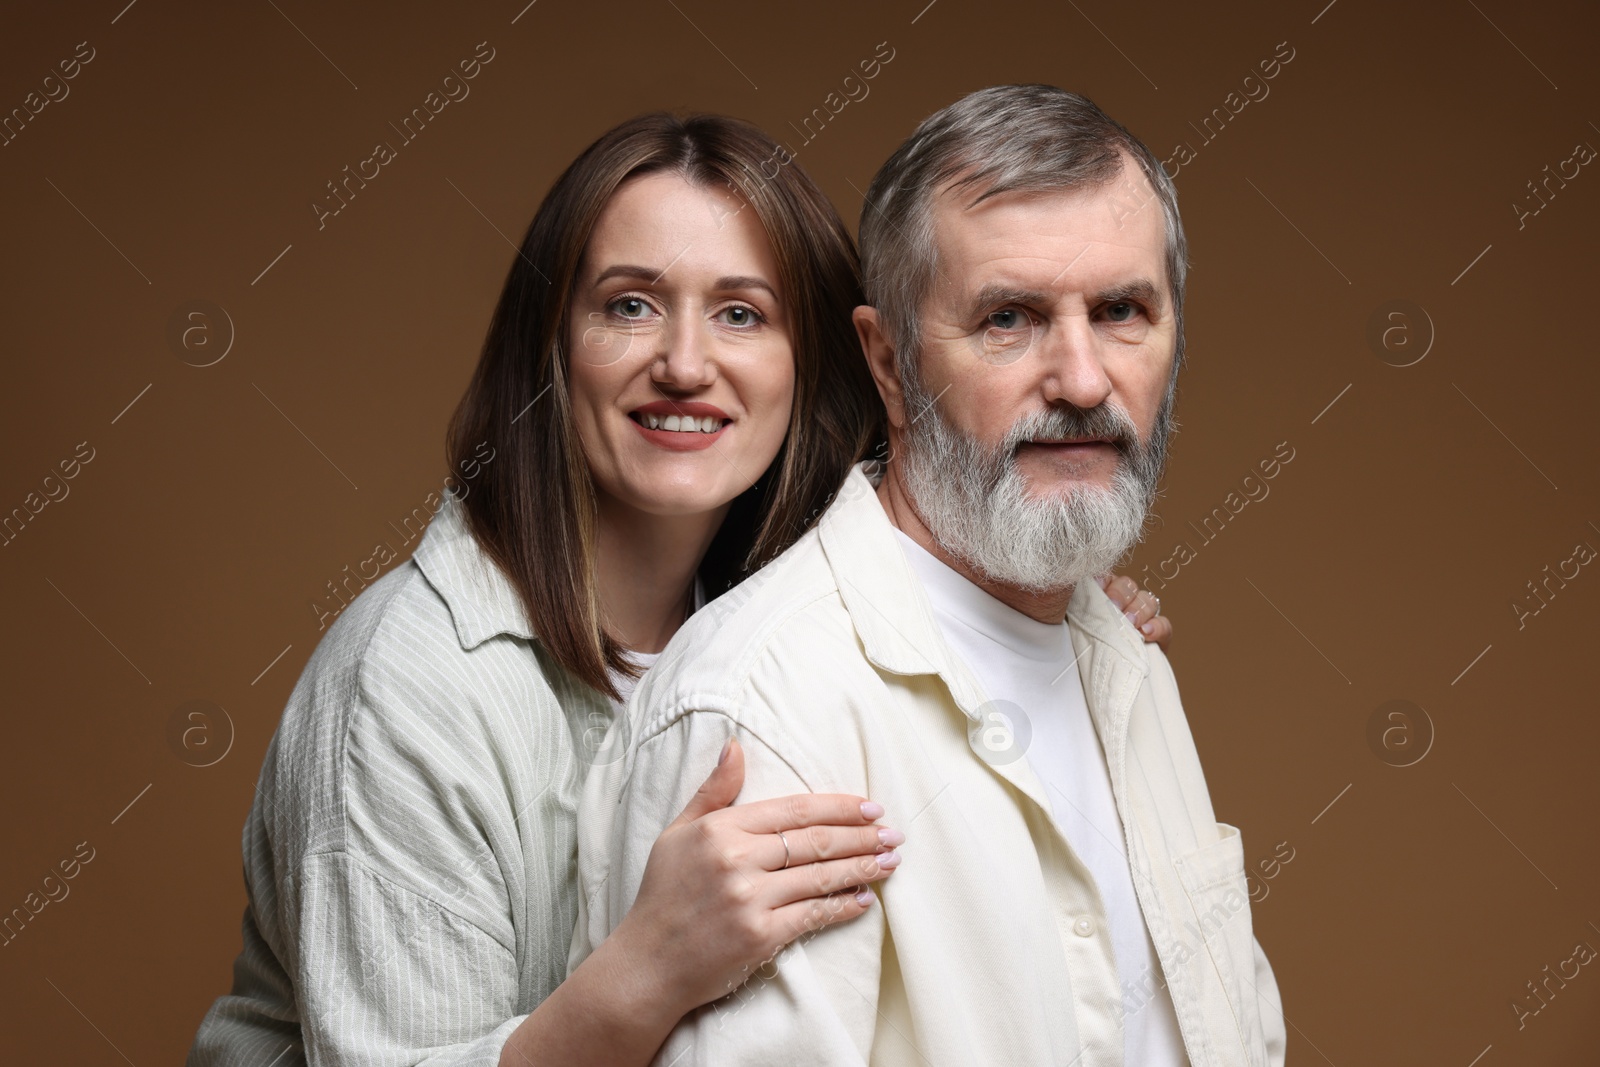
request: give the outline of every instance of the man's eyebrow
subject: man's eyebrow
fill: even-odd
[[[974,318],[994,308],[1012,304],[1034,307],[1044,307],[1055,301],[1055,295],[1044,291],[1002,283],[983,286],[968,302],[967,318]],[[1136,278],[1112,285],[1098,292],[1095,297],[1095,304],[1113,303],[1126,300],[1136,300],[1144,303],[1154,310],[1159,311],[1165,309],[1165,290],[1146,278]]]
[[[974,318],[992,309],[1010,304],[1039,307],[1052,303],[1054,298],[1046,292],[1002,283],[991,283],[980,288],[968,301],[966,318]]]
[[[1159,311],[1165,309],[1165,290],[1147,279],[1139,278],[1114,285],[1100,292],[1098,298],[1100,303],[1112,303],[1128,300],[1136,300],[1144,303],[1153,309]]]

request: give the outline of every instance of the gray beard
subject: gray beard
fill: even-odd
[[[904,485],[924,525],[943,549],[986,579],[1032,592],[1056,591],[1107,574],[1142,537],[1142,530],[1157,493],[1171,430],[1174,389],[1169,386],[1148,442],[1140,443],[1136,428],[1124,409],[1103,405],[1086,411],[1067,405],[1022,417],[995,447],[986,447],[947,422],[920,383],[906,382],[907,410],[923,412],[907,427],[901,456]],[[1018,446],[1034,438],[1110,437],[1120,455],[1111,487],[1078,486],[1065,496],[1031,497],[1017,461]]]

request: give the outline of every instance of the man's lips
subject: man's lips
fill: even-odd
[[[1087,438],[1036,439],[1021,442],[1018,447],[1034,447],[1071,452],[1087,451],[1100,447],[1116,447],[1116,443],[1111,439],[1105,437]]]
[[[1014,455],[1017,459],[1032,457],[1033,462],[1046,464],[1052,468],[1060,467],[1066,470],[1083,474],[1122,462],[1120,449],[1114,440],[1106,438],[1059,438],[1024,441],[1018,445]]]

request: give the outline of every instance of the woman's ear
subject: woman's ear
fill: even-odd
[[[867,305],[855,307],[852,317],[864,355],[887,412],[890,425],[897,429],[904,427],[904,396],[898,376],[894,350],[885,334],[878,309]]]

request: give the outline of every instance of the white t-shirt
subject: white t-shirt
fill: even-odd
[[[1075,854],[1089,870],[1105,910],[1119,982],[1123,990],[1125,1063],[1142,1067],[1181,1067],[1188,1064],[1169,993],[1135,892],[1104,753],[1086,704],[1067,623],[1041,623],[993,597],[898,530],[894,531],[928,595],[942,634],[953,650],[974,673],[993,704],[983,712],[997,711],[1010,721],[1012,736],[1046,789],[1055,819]]]
[[[620,700],[614,703],[614,711],[620,714],[640,679],[609,668],[606,675],[620,693]],[[661,653],[644,653],[629,649],[624,651],[624,657],[640,668],[640,676],[655,664]]]
[[[639,679],[608,668],[607,675],[620,694],[620,701],[613,704],[613,710],[619,712],[625,706]],[[661,652],[647,653],[629,649],[624,651],[624,657],[640,667],[640,674],[652,667],[660,656]],[[691,612],[699,610],[706,602],[704,586],[698,574],[695,579]]]

